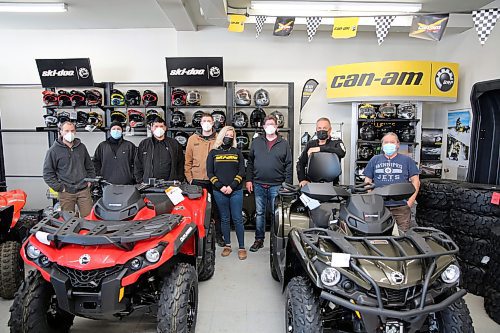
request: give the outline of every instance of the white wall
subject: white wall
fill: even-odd
[[[228,33],[225,29],[213,27],[202,27],[198,32],[176,32],[171,29],[37,31],[16,31],[0,30],[0,39],[4,45],[9,45],[0,62],[0,83],[39,83],[34,58],[45,58],[90,57],[95,81],[166,81],[165,56],[224,56],[225,81],[290,81],[295,83],[295,112],[297,125],[301,89],[307,79],[315,78],[325,87],[326,67],[346,63],[391,60],[429,60],[458,61],[461,67],[460,102],[466,101],[472,82],[482,79],[497,77],[500,67],[493,59],[498,56],[500,32],[495,30],[485,47],[480,47],[473,30],[454,36],[447,36],[439,43],[409,38],[407,34],[390,33],[383,45],[379,47],[374,32],[360,32],[357,38],[349,40],[333,40],[328,32],[319,32],[311,43],[307,42],[305,31],[296,31],[288,38],[273,37],[271,31],[266,30],[256,40],[254,26],[249,25],[243,34]],[[40,89],[0,89],[0,108],[3,128],[30,128],[43,125]],[[46,138],[41,134],[22,135],[3,133],[7,174],[41,174],[41,167],[47,144]],[[327,104],[324,87],[321,98],[315,100],[313,112],[304,117],[304,121],[312,121],[321,116],[328,116],[335,122],[345,122],[344,135],[346,147],[350,148],[351,105],[347,103]],[[30,207],[40,207],[44,205],[45,186],[38,181],[29,181]],[[429,106],[428,110],[424,110],[423,126],[431,126],[441,121],[440,106]],[[85,133],[82,137],[91,152],[103,137]],[[10,178],[8,182],[9,187],[28,187],[27,182]],[[296,140],[294,154],[298,155],[298,140]],[[488,64],[488,68],[482,68],[483,64]]]

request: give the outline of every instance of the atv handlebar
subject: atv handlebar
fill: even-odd
[[[97,176],[96,178],[84,178],[84,182],[96,183],[100,185],[110,185],[112,184],[107,181],[101,176]]]

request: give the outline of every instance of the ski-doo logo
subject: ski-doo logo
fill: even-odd
[[[444,92],[448,91],[453,87],[454,83],[454,75],[453,71],[449,68],[445,67],[443,67],[436,73],[435,80],[436,85],[438,89]]]
[[[89,77],[90,73],[90,72],[87,68],[83,67],[82,67],[78,69],[79,76],[84,79]]]
[[[173,69],[170,71],[170,75],[173,76],[182,76],[186,75],[189,76],[200,75],[204,75],[205,73],[205,69],[197,69],[193,67],[189,69],[185,68],[180,69],[182,68]]]
[[[83,254],[79,259],[79,263],[82,265],[88,265],[86,264],[90,263],[91,258],[89,254]]]
[[[395,271],[391,273],[390,276],[391,281],[395,284],[402,284],[404,281],[405,276],[401,272]]]
[[[42,73],[42,77],[67,77],[76,75],[74,70],[67,70],[61,69],[63,70],[44,70]]]
[[[369,87],[375,82],[379,83],[383,86],[417,86],[421,84],[424,74],[423,72],[409,72],[403,71],[401,72],[386,72],[383,77],[376,77],[376,74],[372,72],[368,73],[341,75],[334,76],[331,84],[331,88],[354,87]]]
[[[215,78],[220,76],[221,72],[219,68],[219,67],[214,66],[210,68],[209,73],[211,77]]]

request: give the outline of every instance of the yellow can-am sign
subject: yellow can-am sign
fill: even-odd
[[[383,62],[374,62],[350,64],[327,67],[327,98],[334,102],[369,100],[385,100],[390,99],[430,101],[441,101],[452,102],[456,101],[458,88],[458,64],[445,62],[417,61],[387,61]]]

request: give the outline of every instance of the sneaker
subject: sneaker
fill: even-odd
[[[264,240],[256,239],[258,240],[255,240],[254,244],[250,247],[250,251],[253,252],[257,252],[259,249],[264,247]]]
[[[238,258],[241,260],[245,260],[247,257],[247,251],[244,249],[239,249],[238,252]]]
[[[219,247],[223,247],[225,246],[225,242],[222,235],[218,235],[217,237],[216,235],[216,242]]]
[[[230,255],[232,251],[231,247],[227,246],[225,246],[221,254],[222,257],[226,257]]]

